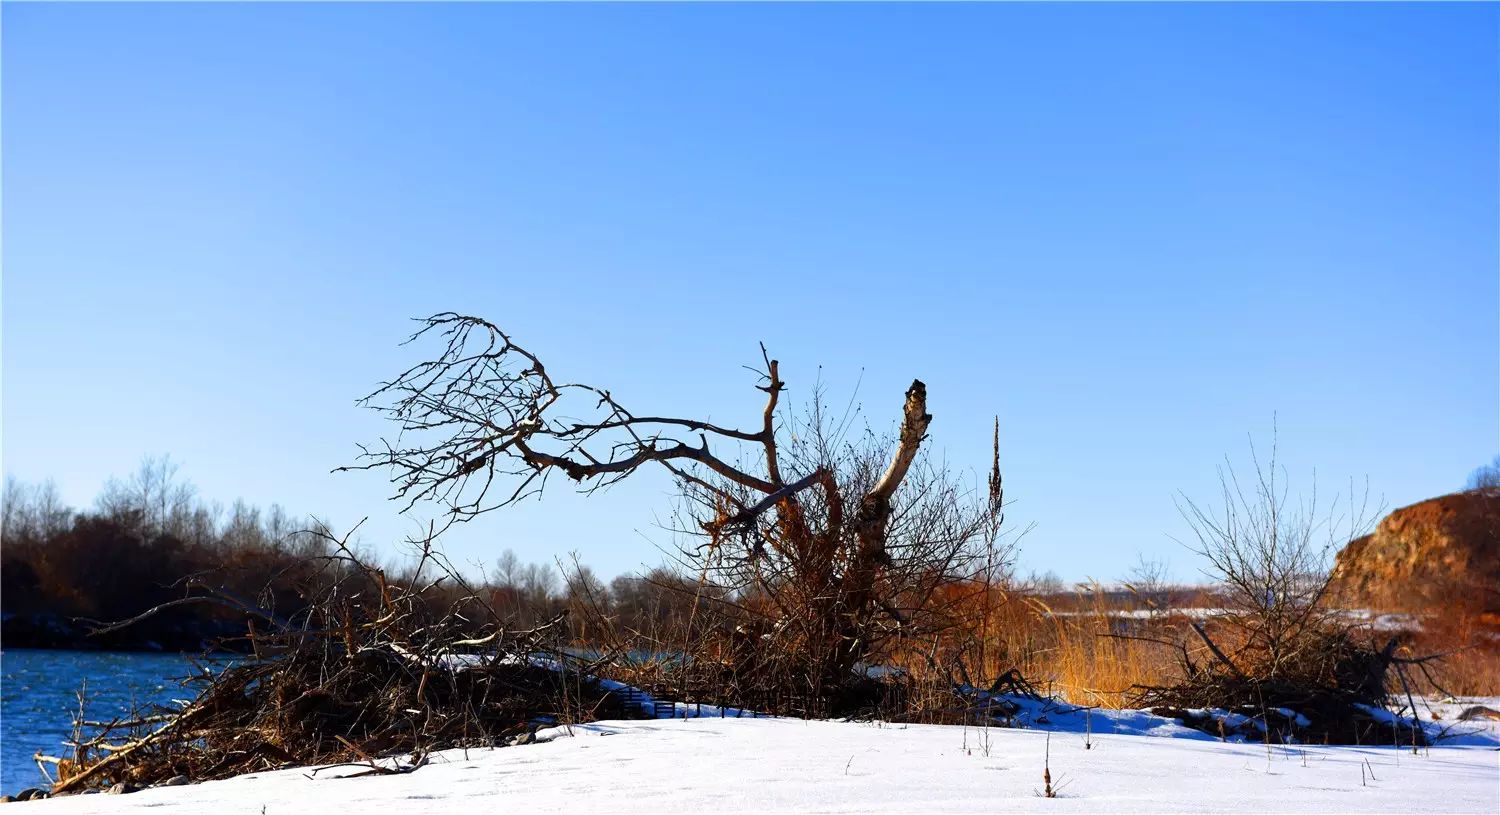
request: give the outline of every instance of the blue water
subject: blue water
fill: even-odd
[[[36,752],[59,756],[69,755],[62,743],[71,737],[71,721],[78,715],[78,690],[86,686],[86,717],[91,720],[104,720],[127,715],[135,704],[166,703],[193,696],[191,690],[183,688],[174,680],[194,672],[186,657],[176,654],[134,653],[7,649],[0,656],[0,793],[13,795],[26,787],[45,786],[45,781],[32,758]]]

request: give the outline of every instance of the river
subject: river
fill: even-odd
[[[0,653],[0,793],[13,795],[25,788],[47,785],[32,757],[36,752],[60,756],[69,755],[62,743],[71,737],[71,723],[78,713],[80,689],[86,689],[86,717],[94,721],[127,715],[134,706],[152,703],[169,704],[175,699],[187,699],[193,694],[175,681],[193,670],[186,656],[177,654],[51,650],[8,649]]]

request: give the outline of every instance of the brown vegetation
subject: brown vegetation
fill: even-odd
[[[97,511],[83,512],[64,506],[50,485],[30,486],[11,478],[6,481],[0,532],[4,540],[0,598],[6,615],[3,636],[8,647],[70,647],[200,649],[206,640],[243,631],[243,614],[219,604],[178,605],[137,628],[87,638],[87,621],[111,621],[133,616],[144,609],[183,597],[190,582],[207,581],[225,593],[295,614],[305,603],[296,586],[306,559],[326,554],[322,541],[302,528],[277,506],[266,513],[237,501],[229,511],[193,500],[191,487],[177,478],[169,459],[146,459],[139,472],[127,481],[111,481],[99,499]]]
[[[276,505],[265,511],[236,501],[228,511],[197,499],[190,484],[177,476],[168,458],[147,458],[138,472],[126,480],[112,480],[91,512],[64,506],[51,484],[30,485],[13,478],[6,481],[0,527],[5,546],[0,551],[0,608],[5,614],[0,636],[6,647],[200,651],[207,647],[249,652],[248,623],[257,617],[248,608],[265,609],[290,619],[306,613],[323,585],[313,576],[328,574],[320,565],[332,554],[325,525],[313,518],[295,519]],[[487,575],[466,575],[464,579],[505,624],[517,629],[538,625],[579,604],[587,585],[589,595],[625,627],[662,630],[685,615],[691,600],[684,591],[697,583],[663,568],[638,576],[620,576],[604,587],[586,566],[564,581],[555,565],[523,562],[507,549]],[[463,592],[450,581],[424,589],[422,596],[436,607],[457,603]],[[411,587],[420,576],[412,563],[394,559],[382,569],[392,583]],[[585,616],[574,614],[564,620],[566,638],[582,642],[592,639]],[[124,620],[156,606],[162,610],[131,626],[99,630],[103,623]],[[210,595],[224,601],[182,600]]]

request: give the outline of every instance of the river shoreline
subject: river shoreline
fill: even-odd
[[[96,636],[91,634],[92,626],[80,620],[51,612],[4,612],[0,617],[0,649],[107,651],[147,653],[201,653],[211,649],[235,653],[235,649],[223,647],[223,640],[244,634],[244,628],[239,623],[192,620],[153,624],[149,619],[139,625]]]

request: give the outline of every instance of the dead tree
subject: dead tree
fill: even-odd
[[[397,438],[366,448],[353,468],[387,470],[406,509],[423,500],[440,503],[452,524],[540,493],[559,474],[589,493],[650,467],[662,467],[676,479],[685,500],[685,531],[698,539],[681,551],[739,612],[759,619],[767,651],[795,654],[813,686],[836,683],[893,639],[923,631],[936,587],[965,577],[997,535],[1001,504],[996,474],[988,498],[929,462],[922,449],[930,423],[926,386],[917,380],[907,389],[898,428],[890,438],[869,431],[849,442],[815,401],[800,432],[790,432],[779,363],[763,351],[758,388],[764,395],[757,423],[747,430],[689,418],[635,414],[603,387],[556,380],[540,359],[487,320],[446,312],[424,319],[408,343],[435,336],[442,344],[437,357],[410,367],[361,401],[396,421]]]

